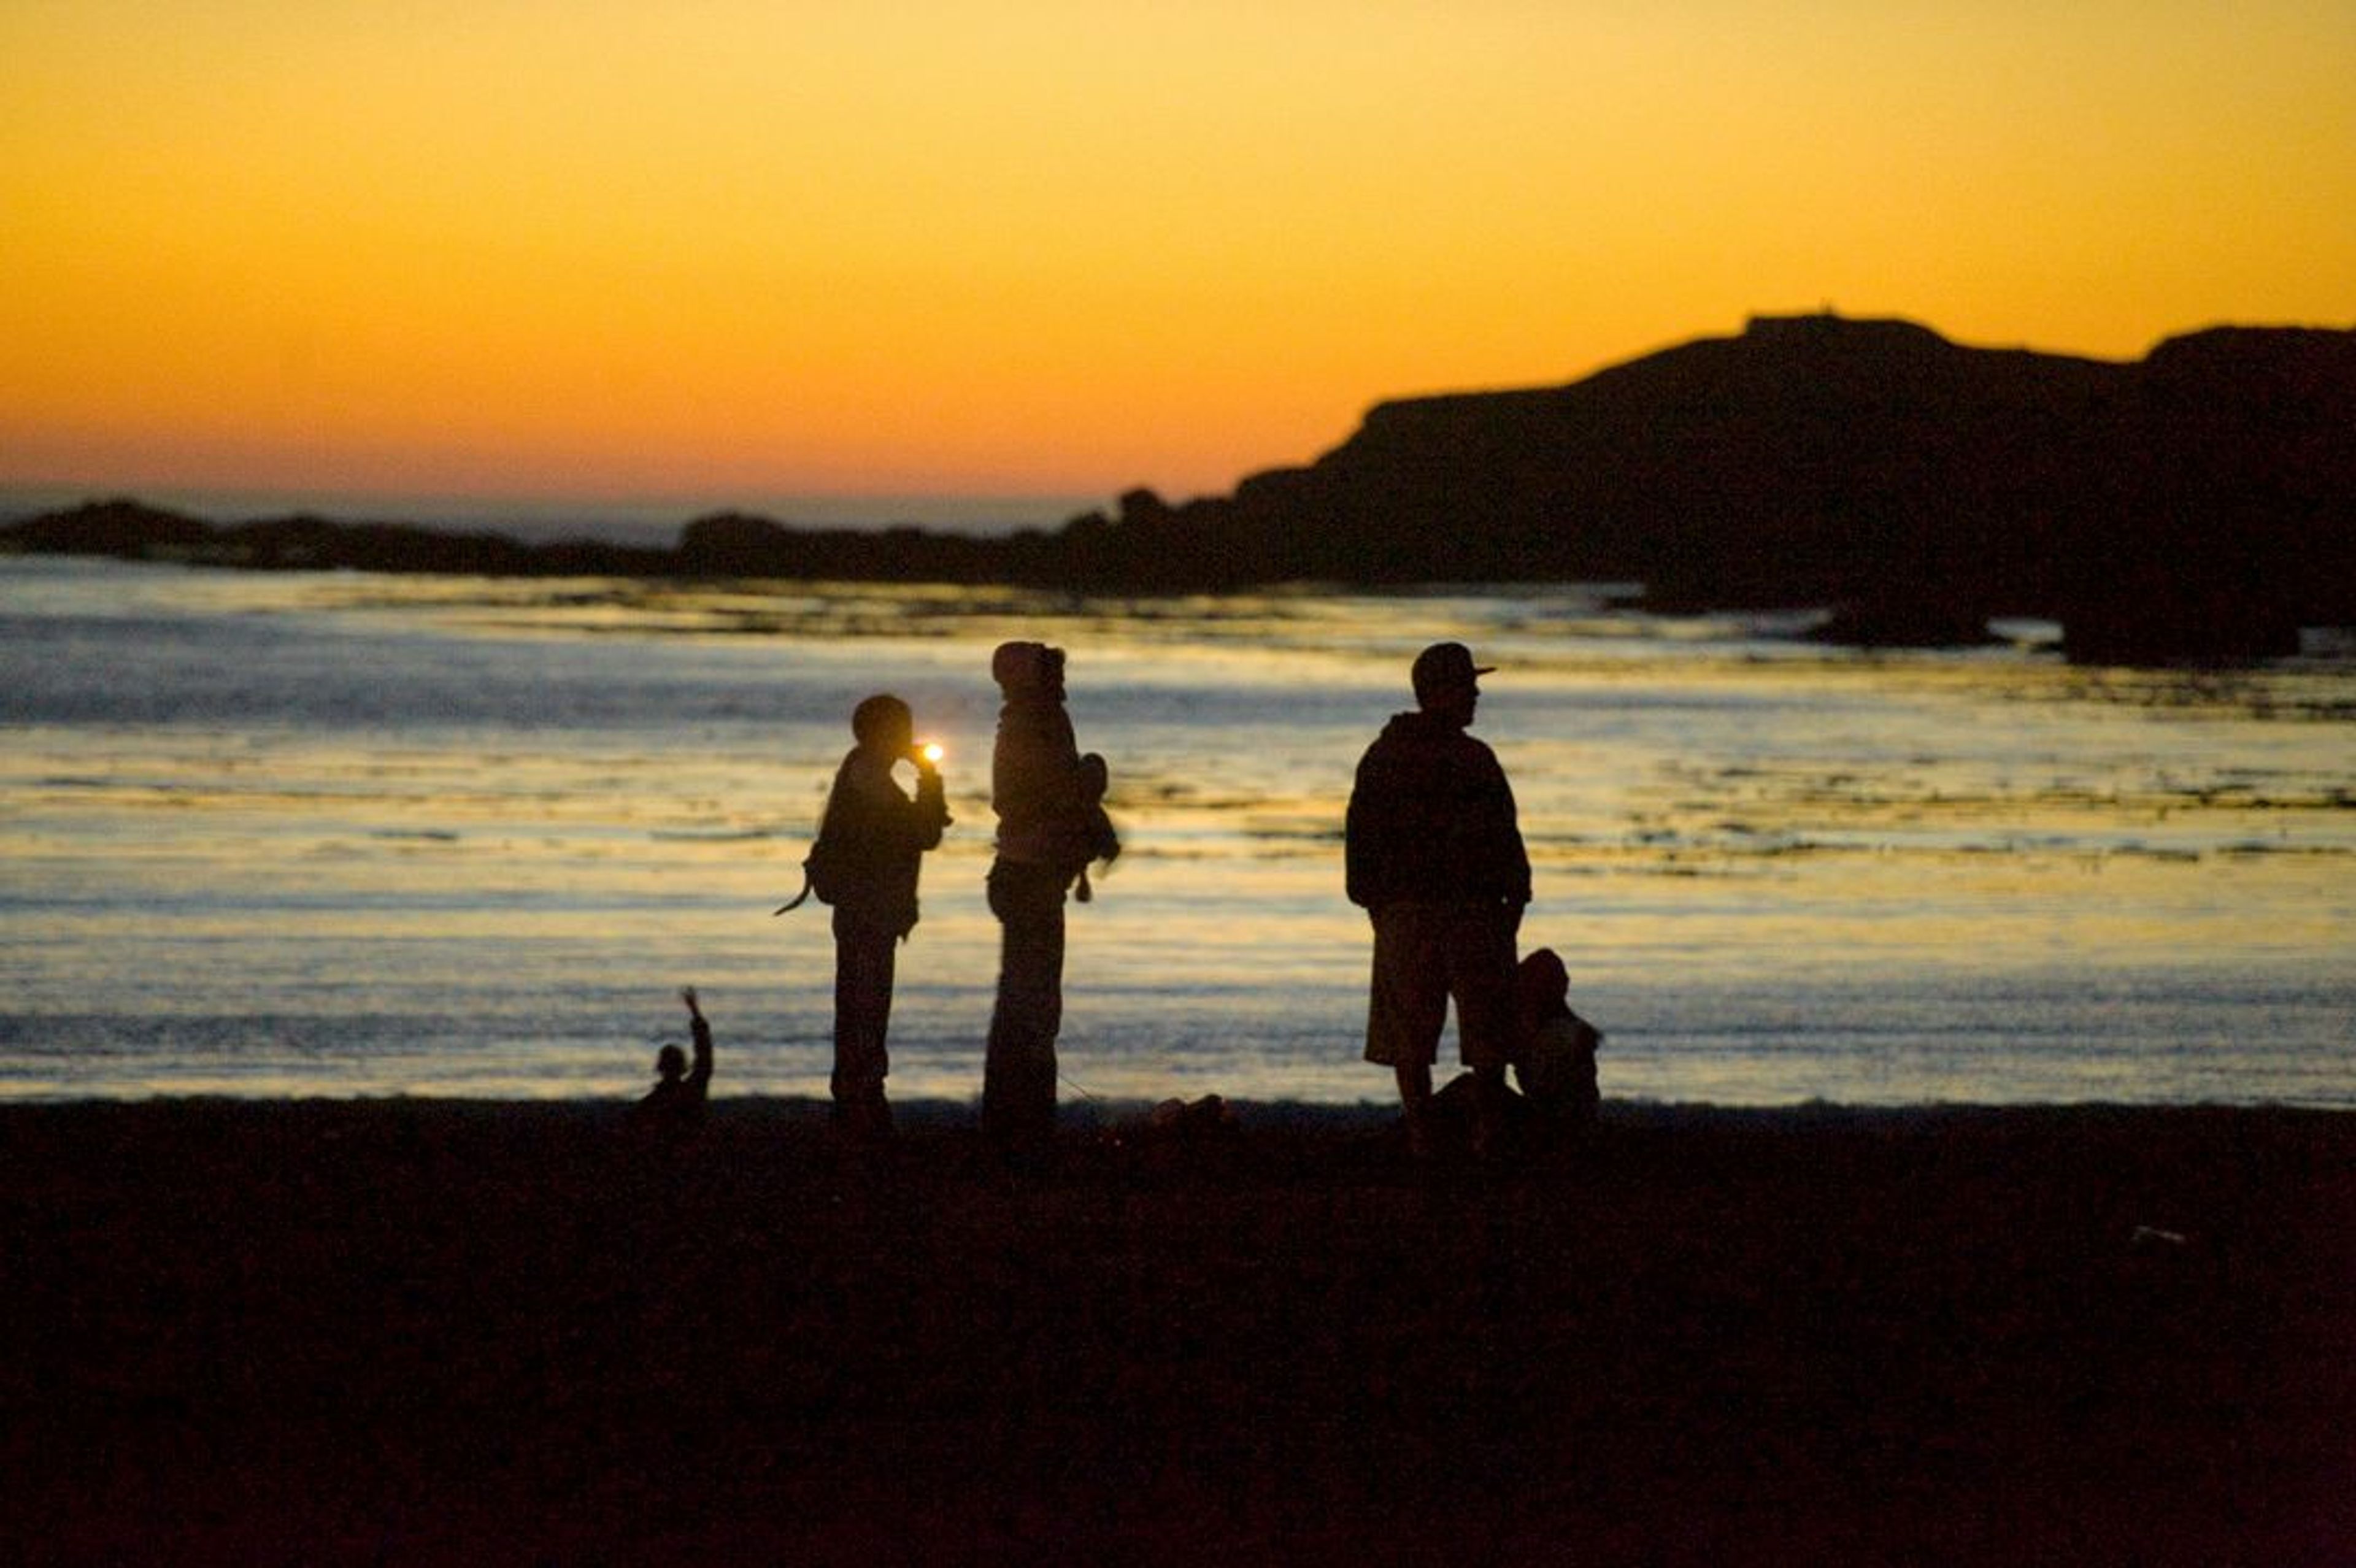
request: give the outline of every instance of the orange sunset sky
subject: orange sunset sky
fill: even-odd
[[[1384,396],[1556,382],[1772,311],[1907,315],[1961,341],[2132,358],[2167,335],[2224,322],[2347,325],[2356,315],[2356,12],[2351,0],[1239,0],[933,3],[542,0],[5,0],[0,18],[0,484],[497,496],[1105,495],[1141,483],[1179,499],[1325,451]]]

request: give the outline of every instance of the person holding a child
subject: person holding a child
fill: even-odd
[[[992,676],[1003,695],[992,760],[992,804],[998,821],[996,854],[987,882],[989,906],[1001,926],[1001,966],[985,1054],[981,1119],[983,1134],[1013,1156],[1034,1155],[1054,1130],[1067,893],[1089,900],[1088,865],[1118,856],[1120,846],[1103,807],[1108,774],[1102,757],[1079,753],[1066,701],[1064,650],[1024,640],[1000,645],[992,656]]]

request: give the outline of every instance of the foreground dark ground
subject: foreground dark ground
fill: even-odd
[[[1498,1171],[1408,1168],[1383,1117],[1246,1107],[1239,1132],[1167,1141],[1074,1129],[1048,1169],[1012,1175],[983,1158],[958,1108],[916,1115],[890,1161],[845,1160],[805,1104],[723,1102],[694,1145],[669,1154],[633,1143],[612,1108],[413,1103],[78,1105],[1,1110],[0,1557],[117,1562],[518,1562],[2351,1563],[2356,1541],[2356,1116],[2264,1111],[1708,1112],[1614,1107],[1589,1148],[1531,1152]]]

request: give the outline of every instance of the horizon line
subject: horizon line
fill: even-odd
[[[870,494],[782,491],[771,494],[685,492],[581,496],[531,493],[413,492],[363,488],[20,482],[0,481],[0,524],[96,503],[123,502],[186,514],[216,526],[310,514],[345,524],[395,523],[440,529],[493,530],[543,537],[562,528],[609,530],[621,543],[670,537],[697,518],[728,513],[760,516],[797,528],[877,530],[907,526],[991,536],[1033,528],[1054,532],[1080,514],[1111,508],[1117,497],[1074,493],[916,492]]]

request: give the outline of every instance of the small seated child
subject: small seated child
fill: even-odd
[[[701,1123],[714,1066],[712,1029],[700,1009],[697,992],[690,987],[680,993],[690,1015],[694,1057],[691,1070],[686,1053],[675,1043],[664,1043],[657,1055],[657,1083],[633,1108],[634,1119],[642,1125],[684,1130]]]
[[[1556,1125],[1580,1128],[1594,1124],[1600,1104],[1596,1055],[1603,1035],[1572,1010],[1568,1002],[1568,974],[1560,956],[1548,947],[1528,954],[1518,965],[1516,978],[1520,1024],[1513,1063],[1517,1086],[1529,1105]]]

